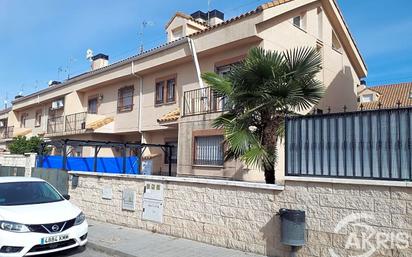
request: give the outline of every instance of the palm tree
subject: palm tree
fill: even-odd
[[[286,115],[293,115],[308,109],[319,102],[324,92],[322,83],[316,79],[316,75],[321,69],[321,56],[314,48],[298,48],[284,52],[268,51],[261,48],[255,48],[251,49],[246,59],[236,66],[224,77],[220,76],[215,73],[205,73],[202,77],[218,97],[225,97],[225,106],[229,110],[213,121],[213,126],[224,130],[226,148],[225,159],[240,159],[248,165],[264,169],[266,183],[275,184],[275,167],[277,160],[277,144],[284,134],[284,122]]]

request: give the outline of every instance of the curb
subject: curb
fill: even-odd
[[[105,246],[89,241],[88,240],[87,247],[88,247],[96,251],[107,254],[110,256],[117,257],[137,257],[139,256],[129,254],[109,247]]]

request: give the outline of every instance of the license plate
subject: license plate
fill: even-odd
[[[59,236],[54,236],[42,238],[41,241],[41,245],[49,244],[63,241],[67,240],[69,237],[69,235],[57,235]]]

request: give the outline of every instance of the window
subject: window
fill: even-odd
[[[166,101],[169,103],[170,102],[174,102],[175,100],[175,79],[169,79],[171,80],[167,80],[167,97]]]
[[[215,135],[213,136],[196,136],[194,139],[194,164],[197,165],[220,166],[224,165],[224,159],[223,142],[224,138],[223,135]]]
[[[171,162],[172,164],[176,164],[177,162],[177,156],[178,144],[177,140],[172,140],[174,141],[166,141],[165,144],[168,145],[172,145]],[[167,164],[169,163],[169,155],[168,148],[166,148],[165,159],[164,163]]]
[[[134,86],[129,86],[121,88],[120,88],[118,92],[118,112],[125,112],[132,111],[133,109],[133,102],[134,90]]]
[[[159,79],[156,81],[155,104],[159,105],[167,103],[174,103],[176,98],[176,77],[168,77],[170,78],[163,79]]]
[[[182,37],[183,37],[183,27],[179,27],[173,30],[172,31],[172,40],[176,40]]]
[[[52,106],[51,109],[54,110],[60,109],[64,107],[64,100],[62,99],[60,99],[52,102]]]
[[[42,118],[42,112],[43,111],[40,110],[36,111],[35,118],[35,125],[36,127],[40,127],[41,126]]]
[[[293,18],[293,24],[297,27],[301,28],[301,16],[297,16]]]
[[[373,94],[368,94],[361,96],[361,102],[372,102],[373,100]]]
[[[0,128],[4,128],[7,127],[7,119],[1,119],[0,122]]]
[[[333,30],[332,35],[332,48],[337,51],[340,52],[341,52],[342,47],[337,36],[335,32]]]
[[[158,104],[163,104],[164,102],[164,81],[161,81],[156,83],[156,96],[155,103]]]
[[[21,124],[20,125],[21,128],[25,128],[27,124],[26,123],[28,115],[27,113],[23,113],[21,116],[20,121]]]
[[[226,65],[218,67],[216,67],[216,73],[221,76],[226,76],[232,69],[233,64],[229,64],[231,65]]]
[[[88,113],[91,114],[97,114],[98,102],[98,98],[96,97],[92,98],[91,97],[88,101]]]
[[[303,13],[301,15],[294,17],[292,23],[293,21],[293,25],[303,30],[307,29],[306,28],[306,15],[307,14]]]

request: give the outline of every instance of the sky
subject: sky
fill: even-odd
[[[166,1],[140,0],[0,0],[0,105],[6,99],[10,100],[20,92],[25,95],[47,87],[48,80],[62,80],[89,70],[90,64],[85,57],[87,48],[93,49],[94,53],[104,53],[109,55],[112,63],[137,53],[141,43],[146,50],[166,42],[165,24],[177,10],[190,14],[196,10],[208,10],[208,0],[170,0]],[[368,85],[374,85],[412,81],[412,17],[411,13],[412,1],[406,0],[397,0],[396,2],[376,0],[337,0],[369,70],[367,80]],[[253,9],[269,0],[210,0],[210,8],[224,11],[226,19]]]

